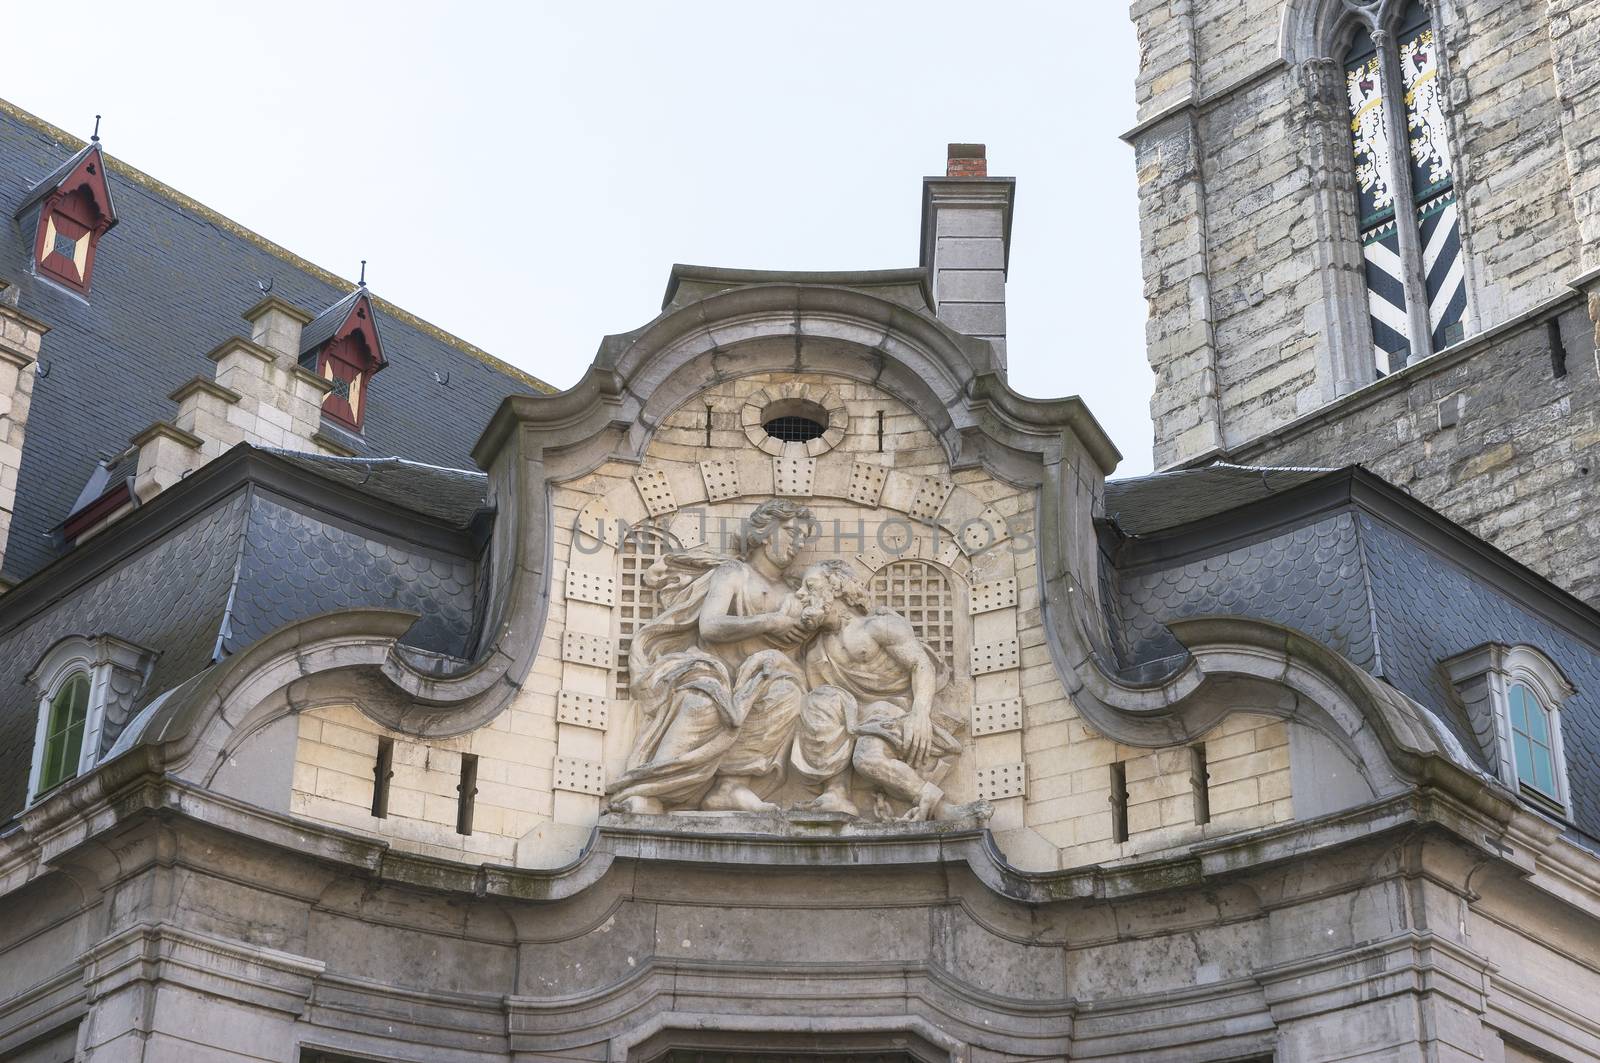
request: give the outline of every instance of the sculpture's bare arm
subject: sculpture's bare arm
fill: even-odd
[[[910,623],[898,615],[891,614],[872,618],[870,622],[879,647],[906,670],[910,676],[911,706],[906,723],[906,760],[915,766],[925,761],[932,746],[932,709],[936,680],[935,669]]]

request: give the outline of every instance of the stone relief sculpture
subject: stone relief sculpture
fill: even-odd
[[[861,814],[850,794],[852,779],[873,791],[876,818],[894,818],[893,800],[909,806],[898,819],[921,820],[983,814],[987,804],[951,805],[939,785],[959,757],[958,720],[939,711],[935,701],[950,676],[906,619],[888,609],[872,607],[866,590],[842,560],[813,563],[792,585],[789,571],[817,525],[808,507],[789,499],[772,499],[755,508],[729,555],[703,547],[669,553],[652,566],[645,579],[659,594],[663,610],[635,634],[628,656],[634,696],[641,706],[640,728],[625,771],[609,788],[610,808],[620,812],[715,811],[776,812],[782,807],[769,797],[791,776],[822,793],[798,806],[806,811]]]

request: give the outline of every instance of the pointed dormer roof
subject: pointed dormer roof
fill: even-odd
[[[376,319],[367,289],[363,284],[320,313],[302,329],[300,359],[302,364],[313,363],[315,354],[327,345],[358,333],[362,334],[373,361],[370,369],[374,372],[387,364],[383,354]]]
[[[117,217],[111,189],[106,176],[104,159],[98,141],[91,141],[30,189],[15,212],[14,217],[19,218],[39,202],[56,193],[69,194],[81,188],[86,191],[91,203],[100,216],[101,222],[97,229],[102,233],[116,224]]]

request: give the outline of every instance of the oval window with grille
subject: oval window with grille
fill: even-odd
[[[773,418],[765,422],[764,429],[769,436],[784,442],[804,442],[821,437],[825,430],[825,425],[809,417],[794,415],[787,415]]]

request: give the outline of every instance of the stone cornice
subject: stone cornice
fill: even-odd
[[[437,892],[533,903],[565,900],[601,880],[617,862],[702,867],[746,875],[753,868],[802,873],[825,867],[916,870],[963,863],[991,892],[1018,903],[1044,905],[1119,900],[1190,888],[1400,831],[1436,828],[1549,894],[1583,911],[1600,888],[1600,856],[1573,843],[1552,823],[1435,758],[1422,787],[1317,819],[1250,831],[1144,857],[1057,871],[1024,872],[1008,864],[985,828],[969,822],[882,826],[778,821],[764,815],[720,817],[716,823],[693,816],[605,816],[576,860],[563,867],[543,870],[453,861],[397,851],[389,842],[265,810],[174,777],[155,747],[142,747],[112,761],[32,807],[0,841],[0,880],[6,893],[17,889],[87,845],[92,847],[144,816],[159,815],[168,823],[185,820],[349,869],[377,880]]]

